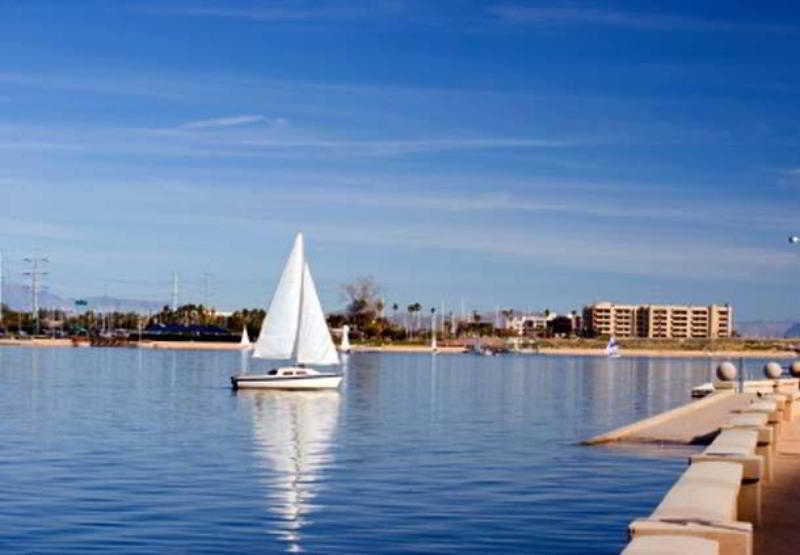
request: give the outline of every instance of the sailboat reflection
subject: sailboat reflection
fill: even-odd
[[[261,481],[267,488],[271,511],[281,517],[286,525],[276,533],[287,542],[288,551],[296,552],[304,551],[301,544],[303,528],[311,522],[309,516],[313,509],[312,501],[321,489],[321,471],[332,462],[330,448],[337,426],[340,398],[338,391],[240,391],[236,395],[253,397],[253,428],[257,453],[263,460],[265,472]]]

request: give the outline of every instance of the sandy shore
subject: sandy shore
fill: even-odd
[[[633,357],[698,358],[736,358],[785,359],[800,358],[797,354],[791,351],[773,350],[734,351],[659,350],[651,349],[645,350],[625,349],[620,358]],[[240,350],[239,343],[223,342],[161,341],[144,341],[139,344],[132,342],[131,347],[159,349],[194,350]],[[418,353],[430,353],[430,347],[419,345],[385,345],[381,346],[363,345],[353,345],[353,352]],[[70,339],[0,339],[0,346],[51,347],[73,347]],[[561,356],[591,356],[606,357],[605,349],[565,348],[541,348],[537,354]],[[448,354],[463,353],[463,347],[439,347],[439,353]]]

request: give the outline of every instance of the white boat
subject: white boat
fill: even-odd
[[[691,397],[696,398],[701,398],[709,395],[715,393],[715,388],[713,383],[709,382],[692,388],[691,393]]]
[[[246,326],[243,326],[240,342],[240,349],[252,349],[252,344],[249,337]]]
[[[351,346],[349,340],[349,325],[342,325],[342,335],[339,348],[339,351],[343,353],[351,353]]]
[[[298,233],[268,310],[267,315],[253,349],[252,357],[279,360],[291,360],[295,365],[275,368],[264,374],[241,374],[230,377],[233,389],[248,388],[291,389],[325,389],[338,387],[343,377],[339,372],[321,372],[305,365],[324,366],[341,364],[330,335],[308,265],[305,259],[302,233]]]
[[[480,337],[478,337],[475,343],[471,347],[468,351],[474,354],[484,356],[493,356],[495,353],[491,348],[483,346],[481,342]]]
[[[618,358],[621,356],[619,350],[620,348],[618,343],[612,335],[609,340],[606,347],[606,351],[607,355],[611,358]]]

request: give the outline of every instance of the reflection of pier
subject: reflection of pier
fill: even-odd
[[[302,551],[302,530],[310,522],[307,515],[311,512],[313,499],[320,490],[319,476],[320,470],[331,461],[330,445],[337,426],[340,397],[337,391],[238,391],[237,396],[253,398],[253,428],[256,452],[265,467],[257,480],[266,487],[270,503],[269,508],[285,522],[279,535],[287,542],[289,551]]]

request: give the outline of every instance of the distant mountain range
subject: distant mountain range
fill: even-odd
[[[785,320],[781,321],[750,321],[736,322],[735,328],[741,337],[763,338],[781,338],[796,337],[800,336],[800,323],[793,320]]]
[[[159,311],[168,302],[150,301],[103,296],[87,297],[81,299],[87,301],[87,306],[75,306],[75,298],[65,298],[47,291],[39,291],[39,307],[47,309],[73,310],[103,312],[117,311],[122,312],[138,312],[142,313]],[[11,309],[18,310],[30,311],[32,307],[31,287],[9,282],[2,285],[2,302]]]

